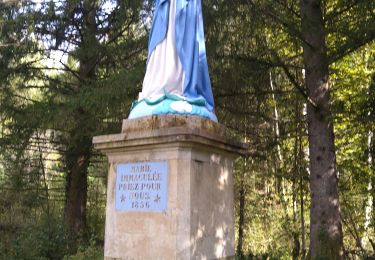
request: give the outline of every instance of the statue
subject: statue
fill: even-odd
[[[214,103],[209,75],[204,38],[203,22],[201,4],[201,0],[155,0],[156,4],[155,9],[155,13],[149,38],[147,68],[143,83],[142,92],[140,92],[138,100],[134,103],[128,119],[151,115],[168,114],[173,114],[196,115],[208,118],[217,122],[216,116],[214,112]]]

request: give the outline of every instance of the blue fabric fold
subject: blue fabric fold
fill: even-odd
[[[148,59],[149,59],[153,51],[159,43],[161,43],[166,36],[166,35],[168,28],[168,21],[170,4],[169,0],[156,0],[155,3],[155,10],[154,17],[149,37],[148,48]]]

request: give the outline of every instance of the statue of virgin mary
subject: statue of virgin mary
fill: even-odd
[[[203,22],[201,4],[201,0],[155,0],[156,4],[154,18],[149,38],[147,67],[142,88],[138,100],[134,103],[128,119],[151,115],[170,114],[198,115],[216,121],[218,121],[214,112],[214,102],[208,70],[204,37]]]

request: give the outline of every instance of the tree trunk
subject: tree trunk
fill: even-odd
[[[87,170],[88,168],[91,150],[91,139],[87,140],[77,141],[67,153],[66,157],[66,161],[68,169],[68,173],[66,179],[66,193],[65,216],[65,222],[71,230],[77,235],[82,235],[86,229],[86,213],[87,191]]]
[[[65,221],[69,228],[77,235],[82,235],[86,229],[86,213],[87,191],[87,177],[89,162],[91,156],[92,144],[92,137],[90,113],[80,106],[75,109],[73,116],[76,126],[70,134],[68,149],[65,156],[67,165],[66,190]],[[96,65],[98,58],[98,52],[92,50],[96,50],[99,44],[96,37],[97,29],[95,18],[97,10],[97,1],[83,0],[82,21],[82,30],[79,57],[79,85],[78,94],[82,88],[88,88],[96,80]]]
[[[297,180],[294,176],[293,178],[293,182],[292,186],[293,192],[292,196],[293,198],[293,229],[292,233],[293,239],[293,251],[292,253],[293,259],[299,259],[300,250],[300,246],[299,235],[297,231],[297,191],[296,182]]]
[[[241,260],[242,259],[243,259],[243,247],[244,227],[244,217],[245,209],[244,211],[245,203],[245,169],[242,173],[240,183],[239,200],[239,220],[238,235],[237,254]]]
[[[274,103],[274,120],[275,122],[274,126],[275,140],[277,144],[276,149],[277,147],[277,152],[276,157],[274,161],[274,166],[276,178],[276,190],[278,194],[284,195],[283,179],[280,173],[279,174],[279,169],[283,166],[279,164],[281,164],[283,160],[281,153],[280,140],[279,114],[278,111],[276,98],[275,93],[275,87],[273,82],[272,73],[270,70],[269,75],[270,86],[272,94],[272,99]]]
[[[300,160],[299,151],[299,143],[300,139],[299,134],[300,113],[299,108],[299,101],[296,96],[295,103],[295,128],[294,157],[294,161],[292,181],[292,191],[293,213],[293,233],[292,231],[293,239],[293,250],[292,255],[294,260],[299,258],[300,251],[300,247],[299,234],[297,231],[297,213],[297,182],[299,174],[299,158]]]
[[[299,182],[300,184],[300,208],[301,212],[300,214],[301,232],[301,241],[302,239],[301,246],[301,258],[302,260],[305,259],[306,255],[306,249],[305,228],[304,209],[304,200],[303,181],[303,177],[301,173]]]
[[[306,231],[304,213],[305,209],[304,200],[304,171],[308,172],[308,170],[301,167],[304,167],[302,163],[303,162],[306,155],[304,151],[302,142],[302,138],[303,137],[299,136],[299,154],[300,160],[299,160],[302,165],[299,165],[300,170],[299,171],[300,174],[299,179],[300,200],[300,214],[301,234],[301,258],[302,260],[306,258]]]
[[[368,148],[368,153],[367,160],[370,171],[370,175],[367,189],[368,191],[368,195],[367,204],[365,208],[365,231],[368,237],[368,231],[370,226],[374,225],[374,215],[375,187],[375,176],[374,178],[375,172],[375,141],[374,132],[375,126],[374,128],[375,114],[375,74],[372,75],[372,80],[369,87],[368,95],[369,99],[367,100],[368,104],[369,110],[367,115],[370,120],[370,124],[368,132],[368,138],[367,142]]]
[[[365,222],[364,227],[366,232],[368,232],[368,229],[371,223],[371,217],[373,209],[373,199],[372,195],[373,185],[373,179],[372,175],[370,175],[368,183],[367,192],[368,190],[367,203],[365,209]],[[369,130],[368,135],[368,156],[367,161],[370,169],[374,168],[373,167],[373,160],[372,153],[373,147],[372,149],[373,137],[373,132]]]
[[[307,108],[310,172],[311,206],[310,213],[311,217],[310,234],[310,255],[312,259],[343,259],[343,243],[338,190],[338,178],[336,164],[333,123],[330,107],[330,97],[328,81],[329,75],[327,53],[325,43],[324,21],[322,15],[321,0],[301,0],[301,13],[302,33],[304,38],[303,51],[303,56],[306,73],[306,84],[309,96],[315,103],[309,102]]]

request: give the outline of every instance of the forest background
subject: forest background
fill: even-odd
[[[249,144],[249,155],[235,161],[236,248],[238,257],[245,259],[304,259],[315,255],[327,241],[310,234],[310,227],[317,225],[311,218],[324,219],[324,213],[342,229],[342,236],[338,236],[338,252],[330,252],[339,258],[362,259],[375,257],[375,136],[375,0],[203,0],[203,5],[208,61],[219,121],[228,128],[232,136]],[[107,160],[92,148],[92,136],[118,132],[141,88],[147,56],[147,39],[152,19],[153,1],[117,0],[72,0],[26,1],[4,0],[0,2],[0,259],[102,259],[103,255]],[[335,180],[326,180],[327,172],[315,173],[311,166],[323,159],[319,156],[313,157],[315,140],[312,135],[311,116],[327,108],[323,119],[332,129],[330,153],[334,167]],[[339,201],[341,214],[314,211],[310,203],[328,203],[309,195],[319,192],[318,185],[323,183]],[[311,60],[321,69],[317,92],[312,91]],[[308,52],[319,53],[316,60]],[[329,228],[330,223],[321,221],[321,225]],[[320,107],[319,96],[325,103]]]

